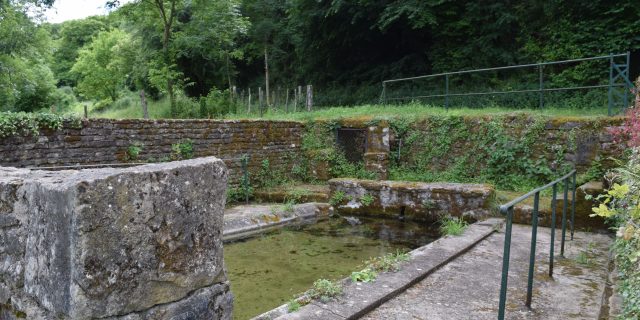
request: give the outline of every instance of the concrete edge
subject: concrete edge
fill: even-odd
[[[410,252],[411,260],[402,264],[398,272],[381,273],[373,283],[355,283],[347,277],[341,281],[343,288],[343,295],[336,299],[325,304],[315,301],[292,313],[288,313],[288,308],[286,304],[253,318],[253,320],[277,319],[281,320],[292,319],[357,319],[398,295],[415,284],[466,252],[498,230],[502,225],[503,219],[492,218],[470,225],[461,236],[445,236],[431,243]]]
[[[285,226],[296,224],[301,225],[310,224],[326,218],[330,215],[330,210],[329,204],[312,202],[310,203],[298,204],[293,207],[293,212],[288,213],[281,210],[274,213],[274,219],[266,221],[261,221],[257,218],[265,214],[262,212],[256,212],[255,217],[255,222],[244,217],[235,221],[232,219],[225,221],[225,224],[232,224],[231,221],[240,224],[223,230],[223,242],[225,243],[249,238],[263,233],[281,228]]]

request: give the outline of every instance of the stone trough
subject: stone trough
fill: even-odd
[[[221,160],[212,157],[119,169],[110,168],[86,170],[42,171],[0,167],[0,304],[0,319],[210,319],[230,319],[233,300],[224,269],[222,245],[223,213],[226,198],[227,168]]]
[[[347,179],[340,179],[329,180],[331,195],[337,213],[364,215],[377,215],[404,218],[420,221],[434,221],[444,215],[459,217],[474,221],[484,218],[490,215],[495,196],[494,188],[489,185],[479,184],[433,183]]]

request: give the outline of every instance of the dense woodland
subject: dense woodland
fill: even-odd
[[[149,100],[168,99],[173,116],[199,116],[229,112],[228,91],[233,85],[241,88],[267,86],[285,88],[310,83],[326,92],[325,103],[346,105],[370,102],[379,95],[381,80],[388,78],[454,70],[583,57],[637,50],[640,46],[640,6],[636,0],[544,1],[387,0],[383,1],[361,0],[139,0],[124,4],[106,0],[105,5],[113,9],[108,16],[98,16],[56,24],[44,23],[40,13],[48,8],[54,0],[0,0],[0,111],[35,111],[53,106],[60,111],[80,101],[91,101],[97,109],[112,107],[125,97],[136,97],[142,89]],[[593,75],[588,68],[574,68],[557,81],[589,80]],[[195,104],[202,109],[194,114],[184,113]]]

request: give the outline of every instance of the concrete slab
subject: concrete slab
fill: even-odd
[[[410,261],[401,264],[399,272],[388,272],[379,274],[375,282],[367,283],[354,282],[347,278],[342,281],[343,295],[337,299],[324,303],[314,301],[293,313],[287,313],[286,306],[282,306],[255,318],[260,320],[276,318],[280,320],[289,319],[315,319],[319,320],[342,319],[356,319],[384,302],[401,293],[414,284],[420,281],[468,250],[498,229],[501,223],[500,219],[490,219],[470,225],[463,235],[454,237],[450,236],[443,237],[427,245],[412,251]]]
[[[550,238],[550,228],[539,228],[532,309],[528,310],[524,305],[526,294],[528,263],[530,248],[531,230],[529,226],[514,225],[511,252],[507,309],[507,319],[598,319],[607,278],[609,259],[608,249],[612,239],[607,235],[591,233],[577,232],[573,241],[566,241],[565,258],[557,257],[553,278],[548,277],[548,262]],[[362,318],[367,320],[388,319],[496,319],[499,296],[504,233],[495,233],[478,245],[395,298],[388,301]],[[560,242],[556,241],[555,252],[560,252]],[[560,238],[559,231],[556,240]]]

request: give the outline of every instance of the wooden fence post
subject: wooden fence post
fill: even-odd
[[[143,117],[144,119],[148,119],[149,117],[148,112],[148,108],[145,93],[143,88],[140,92],[141,105],[143,113]]]
[[[248,110],[247,114],[250,114],[251,112],[251,100],[252,96],[251,93],[251,89],[249,86],[248,91]]]
[[[263,115],[263,92],[261,87],[259,87],[259,104],[258,109],[259,107],[260,117],[264,116]],[[267,94],[268,96],[268,93]]]
[[[312,85],[307,85],[306,104],[307,110],[309,113],[312,109],[313,101],[313,94]]]

